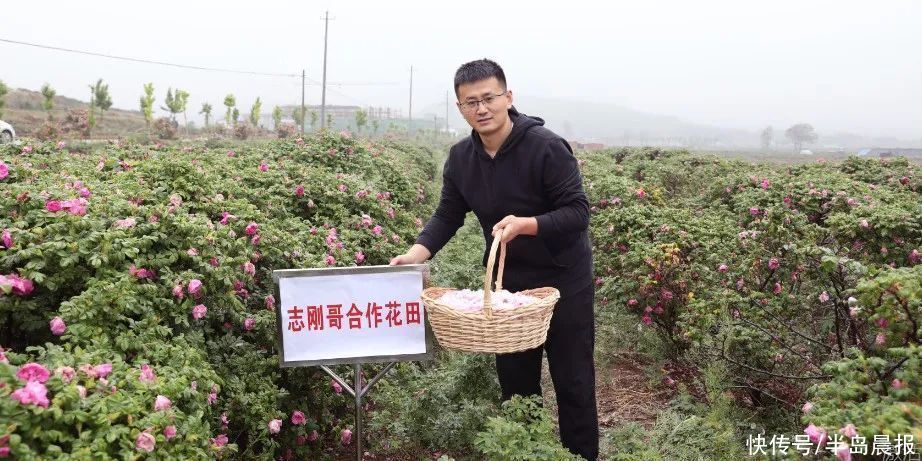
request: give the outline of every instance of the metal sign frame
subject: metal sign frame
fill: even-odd
[[[422,290],[429,275],[429,266],[425,264],[413,264],[414,265],[352,267],[309,269],[286,269],[273,271],[272,276],[275,285],[274,292],[276,303],[276,316],[278,332],[277,346],[279,353],[279,364],[281,368],[319,366],[349,393],[355,400],[355,422],[356,456],[359,461],[363,460],[362,439],[362,400],[374,384],[384,376],[398,362],[431,360],[434,354],[432,330],[427,315],[424,315],[425,341],[425,353],[340,358],[316,360],[286,361],[284,357],[283,332],[280,280],[284,278],[360,274],[368,274],[402,272],[420,272],[422,276]],[[354,383],[352,387],[329,367],[329,365],[353,364],[354,376]],[[388,363],[376,376],[364,383],[361,377],[363,363]],[[421,304],[424,313],[426,308]]]

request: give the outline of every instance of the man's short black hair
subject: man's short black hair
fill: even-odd
[[[486,58],[469,62],[462,65],[457,70],[454,81],[454,87],[457,98],[459,85],[476,82],[494,77],[498,80],[504,91],[506,88],[506,79],[502,68],[495,62]]]

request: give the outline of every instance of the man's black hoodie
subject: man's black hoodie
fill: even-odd
[[[427,248],[434,256],[454,235],[463,224],[466,213],[473,210],[481,225],[486,244],[483,255],[484,267],[492,241],[492,226],[506,216],[537,217],[538,231],[536,236],[519,235],[508,243],[503,287],[511,291],[549,286],[558,288],[564,297],[592,283],[592,254],[588,231],[590,213],[577,162],[568,143],[562,138],[546,128],[542,119],[521,114],[513,107],[508,111],[513,124],[512,131],[492,159],[486,152],[481,139],[476,131],[452,147],[443,169],[443,185],[440,203],[416,241]]]

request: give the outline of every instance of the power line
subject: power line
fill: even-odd
[[[182,64],[153,60],[113,55],[89,51],[66,48],[19,41],[0,38],[0,42],[34,47],[51,50],[60,51],[126,61],[189,69],[207,71],[267,76],[297,78],[302,76],[298,74],[292,74],[268,72],[247,71],[243,70],[198,66]],[[358,82],[354,83],[342,82],[326,82],[330,86],[363,86],[394,85],[399,84],[396,82]],[[308,78],[313,83],[307,84],[313,86],[318,86],[322,84],[321,82]]]
[[[196,70],[231,73],[242,74],[292,78],[301,76],[294,74],[289,74],[251,71],[188,65],[138,58],[127,57],[73,49],[39,44],[6,39],[0,37],[0,42],[3,42],[46,49],[107,58],[135,62],[159,65]]]

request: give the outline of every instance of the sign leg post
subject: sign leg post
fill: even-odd
[[[355,380],[354,384],[355,408],[355,420],[356,454],[356,458],[358,461],[362,461],[363,457],[362,444],[362,398],[364,393],[362,388],[361,375],[361,364],[357,362],[354,366]]]

